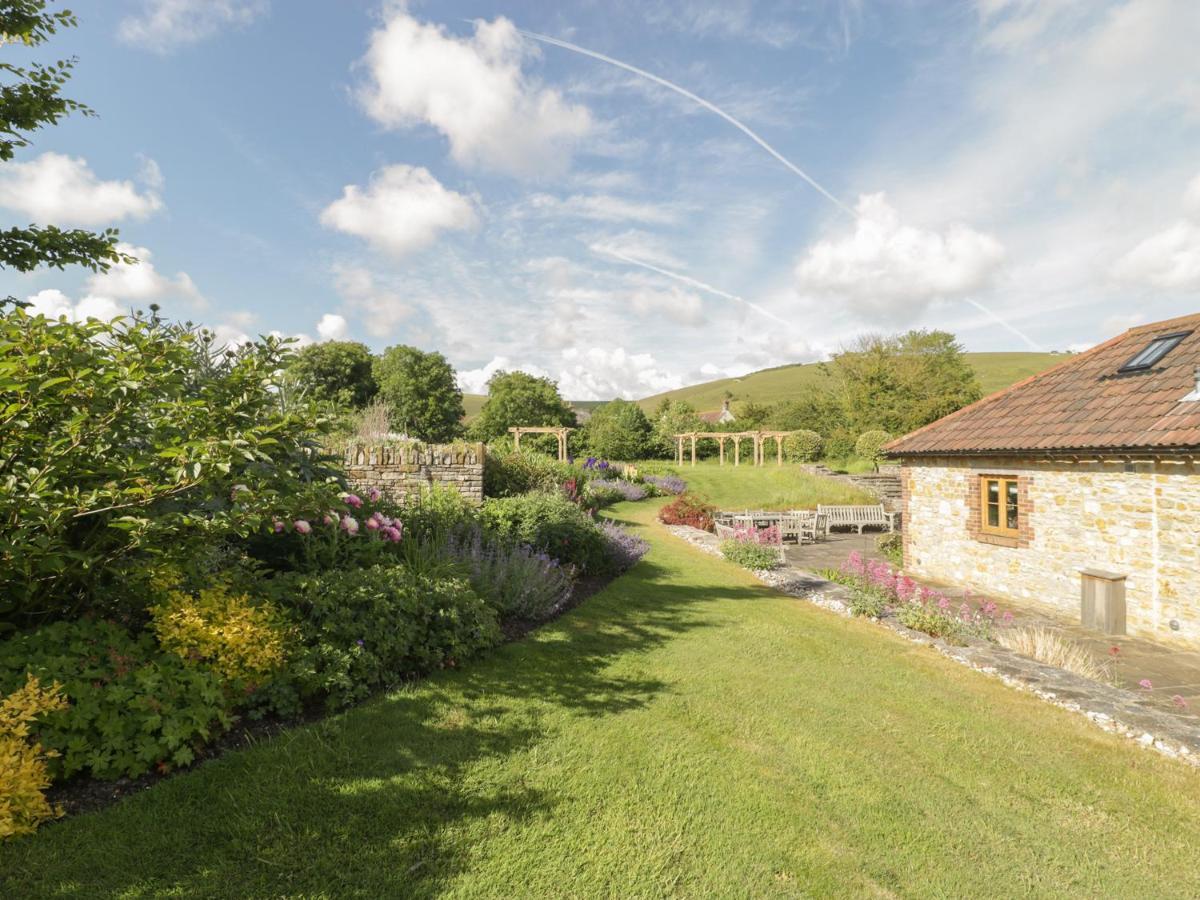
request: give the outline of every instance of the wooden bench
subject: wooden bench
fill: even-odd
[[[886,512],[882,504],[876,505],[818,505],[818,513],[827,516],[828,529],[845,528],[854,528],[860,535],[866,527],[879,527],[889,532],[894,529],[894,514]]]

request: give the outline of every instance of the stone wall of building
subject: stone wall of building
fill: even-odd
[[[351,484],[362,492],[376,487],[387,497],[397,502],[414,493],[426,492],[435,484],[451,485],[474,504],[483,501],[483,472],[486,449],[482,443],[437,445],[412,442],[391,444],[347,446],[343,452],[343,464]]]
[[[907,461],[902,468],[905,566],[916,576],[969,587],[980,592],[1054,610],[1071,618],[1080,615],[1080,568],[1100,569],[1126,575],[1127,632],[1174,644],[1200,648],[1200,465],[1167,461],[1123,462],[1030,462],[1021,460],[949,458]],[[976,522],[979,512],[979,478],[983,475],[1017,475],[1024,519],[1019,536],[1012,538],[981,534]]]

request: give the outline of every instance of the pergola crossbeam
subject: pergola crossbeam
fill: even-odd
[[[690,444],[690,462],[693,467],[696,463],[696,441],[702,439],[713,439],[719,442],[719,465],[725,465],[725,440],[733,439],[734,457],[734,466],[740,465],[740,448],[742,440],[750,438],[753,442],[753,464],[757,466],[765,465],[766,442],[773,439],[776,444],[776,462],[780,467],[783,463],[782,444],[784,439],[798,433],[798,431],[745,431],[741,432],[687,432],[674,435],[676,442],[676,463],[682,466],[684,462],[684,441]]]
[[[568,437],[573,428],[564,426],[523,426],[509,428],[508,431],[514,435],[514,449],[519,451],[522,434],[553,434],[557,436],[558,454],[558,461],[565,462],[568,458]]]

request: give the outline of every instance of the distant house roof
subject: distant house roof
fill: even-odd
[[[729,401],[725,399],[721,410],[698,413],[698,418],[702,421],[709,424],[717,424],[735,421],[736,417],[731,410]]]
[[[884,449],[897,456],[982,454],[998,452],[1145,451],[1170,452],[1200,452],[1200,314],[1192,315],[1134,328],[1043,373],[1035,375],[892,442]]]

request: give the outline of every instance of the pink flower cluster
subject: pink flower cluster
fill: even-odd
[[[780,534],[778,526],[773,525],[763,528],[756,528],[752,526],[743,526],[734,530],[734,539],[744,543],[755,543],[763,545],[777,545],[781,543]]]
[[[352,511],[343,513],[335,509],[327,510],[322,516],[322,523],[335,533],[339,531],[350,537],[357,536],[364,527],[367,534],[374,534],[386,542],[399,543],[403,535],[403,525],[400,520],[386,515],[378,510],[370,513],[363,523],[351,513],[364,507],[364,500],[356,494],[348,493],[341,498]],[[301,518],[291,522],[291,530],[305,537],[314,533],[314,526],[309,520]],[[273,523],[273,529],[276,534],[283,534],[289,529],[283,520],[275,519]],[[381,492],[376,488],[372,488],[368,495],[370,504],[377,503],[381,498]]]

